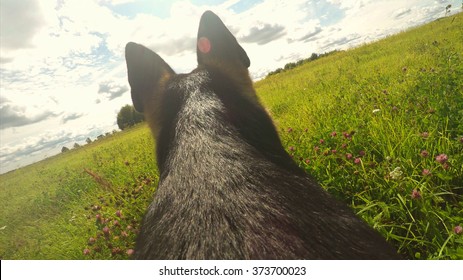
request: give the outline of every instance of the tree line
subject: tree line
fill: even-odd
[[[324,54],[320,54],[312,53],[312,54],[309,58],[298,60],[300,61],[287,63],[284,67],[285,68],[279,68],[273,71],[270,71],[267,75],[267,77],[292,69],[305,63],[313,61],[323,57],[329,56],[330,55],[339,52],[339,50],[333,50],[333,51],[322,53]]]

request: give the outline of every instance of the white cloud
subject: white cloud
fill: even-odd
[[[34,35],[45,23],[41,14],[37,10],[39,9],[37,1],[31,0],[18,1],[12,0],[4,0],[1,2],[0,17],[0,36],[2,52],[12,49],[28,48],[32,47],[32,40]],[[26,22],[29,24],[24,24]]]

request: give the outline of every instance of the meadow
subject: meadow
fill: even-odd
[[[320,182],[325,189],[352,207],[355,212],[377,230],[407,259],[463,259],[463,43],[463,14],[460,13],[352,50],[337,52],[268,77],[255,83],[256,92],[274,120],[284,145],[297,163]],[[0,259],[127,259],[132,254],[135,240],[143,214],[151,200],[157,184],[158,176],[154,154],[154,142],[147,126],[142,124],[70,151],[0,176]]]

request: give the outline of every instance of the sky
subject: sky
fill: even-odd
[[[196,36],[200,16],[206,10],[212,10],[222,19],[246,51],[251,60],[250,74],[254,80],[263,78],[268,72],[316,53],[349,49],[436,19],[446,15],[446,6],[450,4],[452,13],[462,11],[462,0],[290,0],[150,0],[133,1],[129,0],[0,0],[0,174],[59,153],[64,145],[70,148],[76,143],[83,144],[87,138],[95,139],[99,135],[117,129],[116,116],[121,107],[131,102],[123,49],[128,41],[143,44],[159,54],[178,73],[187,73],[196,67]]]

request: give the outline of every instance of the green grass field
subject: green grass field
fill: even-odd
[[[356,212],[395,246],[401,254],[410,259],[463,259],[463,131],[463,17],[461,13],[356,49],[335,53],[257,82],[255,86],[262,103],[268,108],[279,130],[283,143],[297,163],[315,177],[328,191],[350,205]],[[0,199],[2,203],[0,218],[0,259],[127,259],[132,252],[141,217],[152,198],[158,178],[151,135],[146,125],[142,124],[90,144],[0,176]]]

